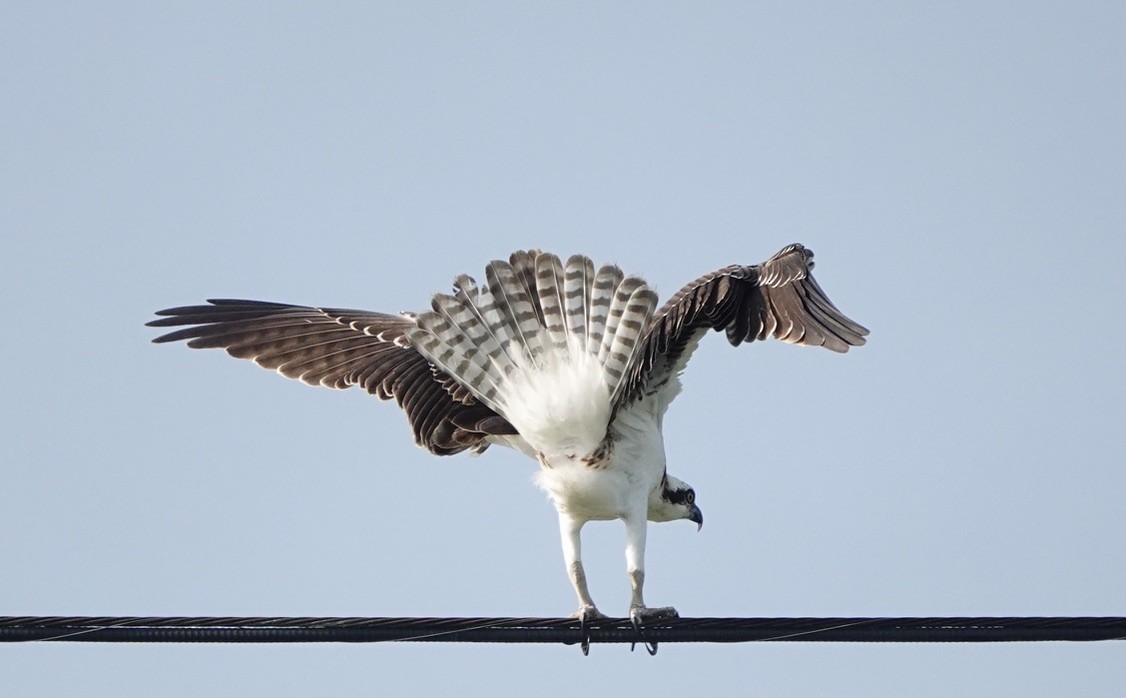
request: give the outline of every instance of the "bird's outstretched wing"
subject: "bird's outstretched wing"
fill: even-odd
[[[310,384],[339,389],[358,386],[383,400],[394,399],[406,413],[417,443],[438,455],[449,455],[469,449],[479,452],[488,446],[487,436],[516,433],[505,419],[477,401],[466,389],[431,364],[405,340],[405,329],[415,326],[412,318],[367,311],[312,307],[245,300],[211,299],[207,305],[186,306],[157,311],[159,318],[146,324],[155,327],[184,327],[152,340],[158,343],[186,340],[191,348],[223,348],[234,357],[252,360],[264,368],[277,370],[281,375]]]
[[[629,384],[618,404],[641,397],[647,390],[659,388],[681,372],[707,330],[724,331],[732,345],[773,337],[787,342],[810,346],[821,346],[837,352],[846,352],[850,347],[864,345],[868,330],[844,315],[832,304],[811,275],[813,253],[798,243],[786,247],[764,263],[751,266],[733,265],[705,275],[684,286],[656,312],[642,340],[643,346],[629,370]]]

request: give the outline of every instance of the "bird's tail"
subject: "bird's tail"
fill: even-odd
[[[493,261],[486,266],[486,285],[480,286],[465,274],[456,278],[452,294],[435,294],[431,311],[417,315],[416,327],[407,331],[408,340],[433,363],[510,422],[536,451],[592,451],[602,440],[614,403],[624,385],[627,368],[641,347],[641,340],[656,307],[657,296],[640,278],[625,276],[617,266],[605,265],[596,271],[591,259],[580,255],[571,256],[565,264],[555,255],[534,251],[513,253],[509,261]]]

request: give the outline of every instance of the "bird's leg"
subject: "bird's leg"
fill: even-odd
[[[627,571],[630,581],[632,594],[630,608],[630,617],[633,624],[638,627],[644,620],[678,617],[677,611],[671,607],[649,608],[645,605],[643,597],[643,587],[645,575],[644,566],[644,557],[647,529],[647,519],[644,511],[639,515],[625,519],[627,539],[626,549]]]
[[[570,580],[577,595],[579,603],[579,610],[571,616],[584,622],[606,617],[596,607],[589,593],[585,572],[581,560],[581,546],[580,533],[584,522],[575,520],[565,513],[559,512],[559,521],[564,560]]]

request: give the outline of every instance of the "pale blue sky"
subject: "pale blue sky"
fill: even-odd
[[[415,447],[398,409],[359,393],[309,389],[222,354],[149,344],[151,311],[216,296],[388,310],[420,309],[459,272],[479,273],[485,261],[528,246],[616,261],[668,294],[699,274],[733,262],[755,263],[795,240],[817,251],[819,282],[844,311],[873,330],[869,345],[845,356],[771,343],[733,350],[717,335],[695,356],[665,425],[670,472],[694,484],[709,525],[663,524],[651,528],[647,599],[691,615],[1125,615],[1126,548],[1122,258],[1126,255],[1126,7],[1119,3],[566,3],[104,4],[7,2],[0,7],[0,289],[8,307],[0,358],[8,370],[0,404],[0,614],[557,616],[573,610],[550,504],[529,482],[535,465],[510,451],[438,460]],[[1118,695],[1126,681],[1126,645],[665,645],[655,659],[620,646],[595,646],[590,657],[556,645],[177,646],[32,644],[0,646],[0,676],[7,695],[224,695],[364,692],[557,695],[757,692],[766,695]],[[628,600],[620,523],[588,526],[584,550],[593,593],[605,611],[624,613]]]

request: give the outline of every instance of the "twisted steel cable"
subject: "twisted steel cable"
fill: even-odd
[[[592,643],[645,643],[654,648],[658,642],[939,642],[1105,641],[1126,639],[1126,617],[922,617],[758,618],[677,618],[648,623],[637,629],[625,618],[603,619],[582,627],[577,620],[555,618],[268,617],[122,617],[0,616],[0,642],[50,641],[83,642],[193,642],[271,643],[292,642],[389,642],[561,643],[587,646]]]

